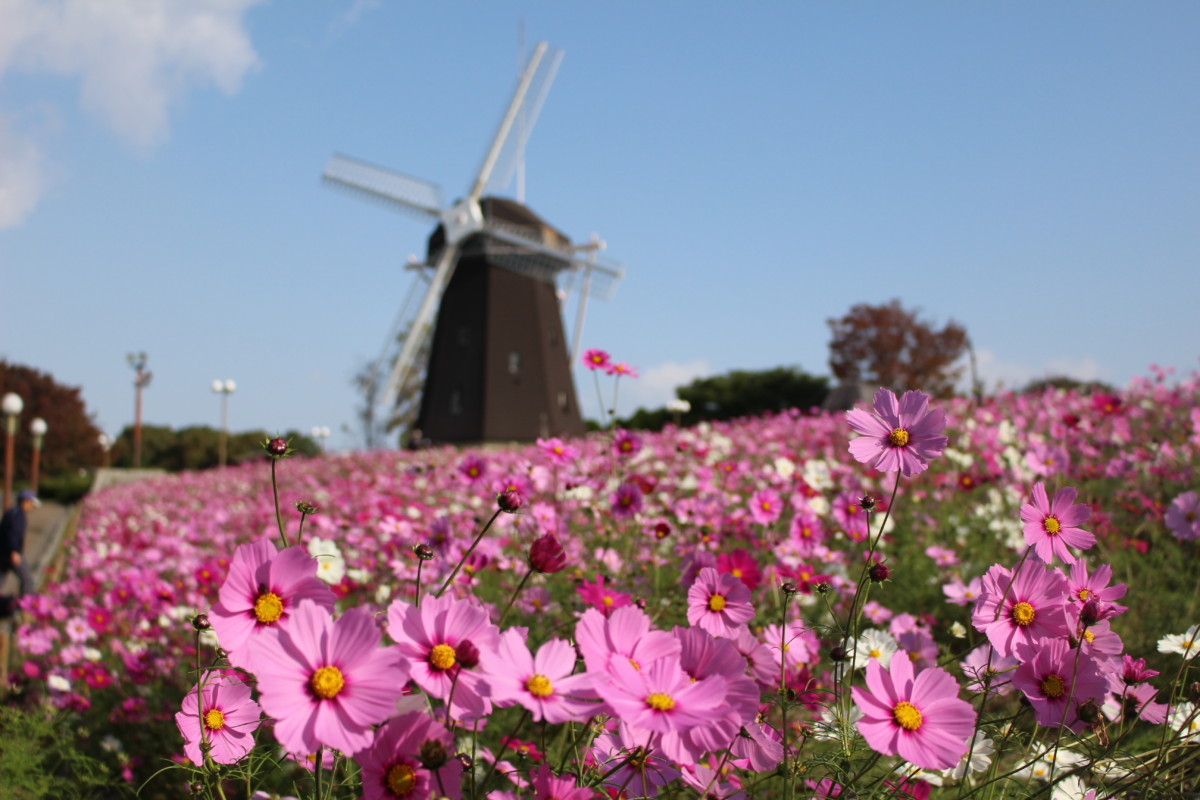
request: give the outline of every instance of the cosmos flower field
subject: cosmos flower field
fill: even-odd
[[[109,489],[86,499],[61,576],[26,607],[16,682],[21,703],[71,716],[86,749],[144,797],[531,798],[1027,798],[1185,797],[1200,777],[1199,599],[1195,569],[1200,523],[1200,379],[1157,371],[1115,395],[1058,391],[943,401],[882,393],[850,414],[801,411],[656,433],[610,430],[581,439],[508,448],[444,449],[274,460]]]

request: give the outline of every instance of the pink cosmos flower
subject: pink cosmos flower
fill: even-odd
[[[202,687],[194,687],[182,701],[182,710],[175,715],[176,724],[184,740],[184,752],[194,765],[204,764],[201,742],[205,739],[211,746],[210,755],[214,762],[221,764],[235,764],[252,749],[255,743],[253,733],[259,726],[261,710],[258,704],[251,699],[251,689],[232,671],[228,673],[207,673]],[[198,688],[200,700],[196,699]]]
[[[928,410],[929,395],[918,391],[907,391],[898,402],[894,392],[882,388],[875,394],[873,402],[874,415],[857,408],[846,412],[848,422],[853,430],[862,436],[849,442],[849,451],[860,463],[870,463],[877,469],[884,472],[899,471],[906,476],[917,474],[927,469],[930,460],[941,454],[949,439],[941,433],[945,426],[945,414],[941,409]]]
[[[711,568],[703,568],[688,591],[688,608],[687,615],[689,623],[704,629],[715,636],[732,637],[737,629],[754,617],[754,608],[750,601],[750,591],[740,580],[730,575],[721,575]]]
[[[819,517],[810,511],[803,511],[797,513],[792,519],[789,530],[789,538],[796,548],[798,555],[802,558],[807,558],[811,556],[816,545],[825,540],[826,533]]]
[[[619,456],[627,457],[632,456],[641,450],[642,446],[642,441],[640,436],[633,432],[622,429],[620,429],[614,434],[613,445],[614,452]]]
[[[622,792],[628,797],[647,798],[656,797],[659,789],[680,777],[680,771],[655,751],[648,751],[643,747],[626,742],[621,734],[605,733],[595,737],[590,755],[595,762],[601,775],[609,776],[602,784],[619,797]]]
[[[458,464],[457,473],[461,481],[469,485],[473,485],[482,481],[487,471],[487,463],[482,459],[474,455],[469,455]]]
[[[605,368],[606,374],[619,377],[624,376],[631,378],[637,378],[639,376],[635,368],[630,367],[627,363],[623,362],[614,363],[610,362]]]
[[[898,755],[915,766],[932,770],[948,769],[954,766],[967,750],[967,744],[974,730],[976,714],[971,705],[957,696],[959,687],[949,673],[939,668],[926,669],[914,677],[912,663],[904,651],[897,651],[886,671],[875,659],[868,664],[866,674],[867,689],[852,687],[852,696],[864,715],[857,723],[858,729],[872,749],[885,755]]]
[[[602,350],[596,349],[588,349],[583,353],[582,360],[585,366],[590,370],[603,370],[607,371],[610,363],[610,357],[608,353]]]
[[[575,629],[575,638],[588,670],[594,673],[603,673],[612,658],[625,659],[638,669],[662,658],[677,657],[680,651],[680,642],[669,632],[653,630],[650,618],[644,611],[632,605],[625,605],[605,614],[593,607],[583,613]]]
[[[644,505],[642,490],[635,481],[626,481],[619,486],[611,498],[611,512],[613,517],[621,519],[630,518],[641,512]]]
[[[750,591],[754,591],[762,582],[762,573],[756,560],[750,553],[743,549],[738,548],[727,553],[720,553],[716,558],[716,567],[719,572],[731,575],[744,583]]]
[[[698,682],[715,676],[722,679],[726,686],[725,703],[711,713],[707,724],[663,738],[661,749],[678,763],[696,763],[707,753],[720,751],[741,738],[738,733],[744,726],[758,735],[754,742],[761,744],[750,748],[758,761],[775,760],[768,768],[773,768],[782,757],[782,746],[765,734],[755,723],[761,694],[755,681],[746,675],[746,663],[732,640],[715,638],[701,629],[676,627],[672,633],[680,645],[679,664],[691,679]]]
[[[1055,557],[1066,564],[1074,564],[1075,558],[1067,548],[1088,549],[1096,543],[1094,535],[1079,528],[1090,517],[1090,510],[1086,505],[1074,504],[1077,492],[1069,486],[1059,490],[1052,501],[1048,500],[1044,484],[1039,482],[1032,490],[1033,503],[1022,505],[1020,516],[1024,523],[1023,531],[1026,543],[1033,547],[1038,558],[1046,563],[1051,563]]]
[[[574,648],[563,639],[552,639],[541,646],[535,656],[531,654],[520,631],[511,629],[501,635],[496,658],[490,659],[483,680],[489,685],[492,700],[499,706],[520,704],[531,712],[534,720],[556,724],[569,721],[584,721],[599,708],[595,703],[586,702],[584,698],[591,695],[591,679],[587,674],[573,675],[576,660]]]
[[[783,503],[778,494],[770,489],[760,489],[752,494],[749,503],[750,514],[753,522],[760,525],[768,526],[774,524],[779,518],[783,510]]]
[[[556,777],[547,765],[540,765],[531,772],[531,782],[534,800],[589,800],[595,796],[595,790],[578,786],[575,779],[571,776],[563,777]]]
[[[1102,702],[1108,690],[1107,684],[1092,658],[1071,648],[1066,640],[1050,640],[1042,643],[1037,649],[1026,651],[1026,660],[1018,666],[1013,675],[1013,684],[1022,691],[1033,706],[1037,723],[1047,727],[1058,727],[1063,724],[1077,731],[1082,730],[1085,725],[1078,717],[1078,706],[1090,700]]]
[[[479,672],[474,671],[482,658],[494,653],[499,644],[499,630],[490,620],[486,611],[468,600],[445,596],[424,598],[419,608],[400,600],[393,601],[387,611],[388,633],[411,664],[413,680],[434,698],[451,701],[451,717],[462,720],[476,719],[490,712],[486,686]]]
[[[1167,510],[1165,516],[1165,522],[1172,535],[1182,541],[1194,541],[1200,538],[1200,496],[1194,491],[1188,491],[1174,498]]]
[[[427,800],[431,797],[459,797],[463,766],[455,756],[456,747],[453,735],[435,720],[420,712],[411,712],[391,720],[377,730],[370,746],[355,757],[362,770],[363,800]]]
[[[579,457],[579,449],[556,438],[544,439],[538,438],[537,443],[539,448],[550,460],[555,466],[568,466],[574,463]]]
[[[1022,657],[1017,648],[1036,647],[1048,639],[1065,639],[1070,633],[1064,605],[1067,587],[1065,578],[1058,572],[1047,569],[1039,563],[1028,560],[1022,563],[1016,575],[1000,565],[993,565],[983,577],[983,592],[976,602],[972,615],[973,627],[987,635],[992,645],[1000,655]]]
[[[1036,475],[1047,477],[1065,473],[1069,467],[1070,463],[1069,453],[1063,448],[1044,444],[1033,444],[1026,456],[1026,466]]]
[[[1012,692],[1011,679],[1011,672],[1019,663],[1015,657],[998,655],[991,645],[982,645],[971,651],[960,665],[967,682],[966,688],[970,691],[979,692],[987,691],[1002,695]]]
[[[625,660],[612,660],[603,678],[596,676],[595,690],[622,721],[636,732],[655,734],[679,733],[708,723],[713,712],[725,702],[727,683],[718,675],[694,682],[675,659],[659,659],[639,671]]]
[[[631,604],[634,600],[630,595],[616,591],[605,586],[604,578],[597,573],[595,583],[582,582],[576,587],[576,591],[582,600],[597,609],[606,616],[610,615],[614,610]]]
[[[219,602],[213,607],[209,617],[222,648],[228,652],[231,664],[255,673],[254,652],[260,638],[273,629],[288,627],[292,614],[302,601],[310,600],[329,614],[334,609],[335,597],[329,587],[317,577],[318,561],[300,546],[293,546],[278,552],[270,541],[263,540],[240,546],[235,553],[226,579],[219,592]]]
[[[392,715],[410,669],[396,648],[379,646],[381,635],[370,612],[362,608],[351,609],[334,622],[324,608],[306,599],[299,604],[288,627],[268,629],[272,657],[258,659],[256,672],[263,710],[275,720],[275,736],[289,752],[310,753],[325,745],[351,755],[372,744],[374,727]]]

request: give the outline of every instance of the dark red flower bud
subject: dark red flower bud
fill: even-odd
[[[480,660],[480,650],[469,640],[464,640],[455,647],[455,659],[459,665],[463,668],[469,669],[477,666]]]
[[[868,494],[869,495],[863,495],[860,500],[860,507],[865,511],[871,512],[875,509],[877,502],[873,496]]]
[[[266,444],[266,448],[269,454],[276,456],[284,456],[288,450],[288,442],[280,436],[269,440]]]
[[[848,656],[848,650],[844,647],[839,645],[832,648],[829,655],[831,661],[838,663],[845,661]]]
[[[193,626],[196,631],[203,631],[209,629],[211,626],[209,619],[206,614],[201,613],[195,617],[192,622]]]
[[[1099,705],[1093,700],[1089,700],[1078,707],[1078,715],[1081,720],[1090,725],[1099,722],[1101,718],[1101,713]]]
[[[547,533],[534,541],[530,549],[529,558],[529,565],[535,571],[545,574],[555,573],[561,571],[565,568],[567,559],[563,548],[557,539],[553,534]]]
[[[498,495],[497,500],[498,507],[503,511],[509,513],[514,513],[522,507],[522,499],[519,493],[513,488],[510,488]]]
[[[799,591],[798,587],[795,583],[791,582],[786,582],[782,584],[781,589],[785,595],[791,595],[795,594]]]
[[[654,531],[656,538],[661,539],[665,538],[671,534],[671,527],[665,522],[660,522],[655,525]]]
[[[443,743],[435,739],[424,741],[419,750],[419,758],[422,765],[427,769],[432,770],[436,770],[445,765],[450,757]]]
[[[868,570],[868,575],[871,581],[875,583],[881,583],[889,579],[890,571],[888,566],[881,562],[875,562]]]
[[[427,544],[422,543],[414,546],[413,549],[414,554],[422,561],[427,561],[432,560],[435,554],[433,548]]]

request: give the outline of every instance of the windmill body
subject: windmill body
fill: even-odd
[[[403,312],[394,329],[408,331],[396,355],[387,348],[374,374],[389,374],[378,397],[384,406],[392,406],[406,383],[425,366],[420,354],[429,353],[420,408],[413,434],[432,443],[470,443],[494,441],[530,441],[537,437],[581,434],[584,430],[571,378],[570,363],[578,344],[588,294],[610,294],[624,274],[621,265],[596,256],[603,245],[595,236],[590,244],[576,246],[520,202],[483,194],[505,171],[505,161],[518,160],[562,55],[543,43],[535,47],[477,177],[466,196],[448,207],[441,203],[440,190],[433,184],[343,156],[333,156],[323,175],[329,184],[435,223],[425,263],[417,266],[428,286],[413,317]],[[579,289],[575,340],[569,346],[563,331],[561,296],[573,286]],[[517,126],[520,136],[509,136]]]

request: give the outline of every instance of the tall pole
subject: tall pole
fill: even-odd
[[[141,464],[142,427],[142,391],[149,383],[152,377],[152,373],[146,370],[147,354],[143,351],[136,354],[127,354],[127,361],[135,371],[135,422],[133,438],[133,468],[140,468]]]
[[[218,465],[223,468],[226,464],[227,460],[228,420],[227,407],[229,395],[236,391],[236,384],[231,378],[223,381],[218,379],[212,382],[211,387],[213,392],[221,395],[221,424],[218,441]]]
[[[41,452],[45,435],[48,429],[47,423],[41,417],[31,420],[30,431],[32,435],[31,488],[36,495],[39,485],[39,472]]]
[[[6,433],[4,461],[4,481],[3,508],[7,509],[11,506],[12,493],[14,437],[17,431],[17,424],[18,418],[23,409],[23,399],[18,395],[11,392],[4,395],[0,405],[5,418],[5,429]]]

